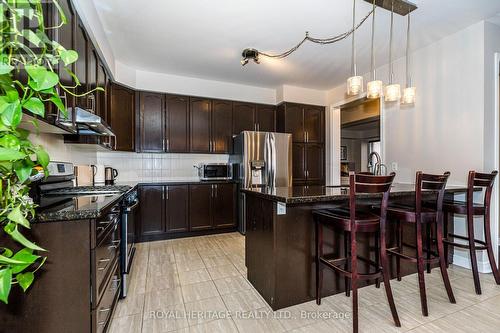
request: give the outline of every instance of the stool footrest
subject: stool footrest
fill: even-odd
[[[402,259],[415,263],[419,260],[415,257],[410,256],[402,253],[398,247],[394,247],[392,248],[388,248],[387,251],[389,254],[398,256]],[[440,262],[439,261],[439,257],[434,256],[433,258],[429,259],[424,258],[422,262],[432,264]]]
[[[319,258],[321,263],[333,269],[342,275],[352,279],[352,272],[346,270],[338,266],[339,264],[343,264],[350,259],[343,257],[345,258],[328,259],[328,256],[323,256]],[[364,274],[358,273],[357,275],[359,280],[371,280],[381,278],[382,274],[381,270],[373,273],[362,273]],[[358,256],[358,259],[366,259]]]
[[[457,243],[447,238],[443,238],[443,243],[457,247],[465,249],[469,249],[469,244],[467,244]],[[474,243],[481,244],[476,246],[475,247],[476,250],[486,250],[487,248],[487,243],[481,240],[474,239]],[[458,235],[449,233],[447,237],[457,238],[463,240],[469,241],[469,238],[465,236]]]

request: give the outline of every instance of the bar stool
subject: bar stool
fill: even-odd
[[[443,204],[444,196],[447,180],[450,174],[449,172],[439,175],[424,174],[421,172],[417,172],[415,186],[415,205],[397,204],[390,204],[387,209],[387,219],[397,223],[397,247],[387,249],[388,253],[396,256],[396,268],[398,281],[401,281],[400,260],[402,259],[417,263],[418,278],[422,313],[424,316],[428,316],[428,310],[425,285],[424,268],[424,264],[427,264],[427,270],[430,271],[430,265],[434,263],[439,262],[441,273],[450,303],[456,303],[447,272],[444,250],[443,240]],[[416,235],[416,245],[417,253],[416,258],[403,253],[402,236],[402,222],[411,223],[415,225]],[[438,253],[431,256],[430,242],[432,229],[432,224],[436,224],[436,240]],[[423,202],[422,192],[428,192],[435,194],[436,200],[432,208]],[[427,226],[428,237],[426,237],[427,246],[426,250],[427,254],[424,258],[423,239],[422,226]]]
[[[330,209],[313,210],[313,215],[315,223],[316,257],[316,304],[321,305],[321,294],[323,279],[323,268],[327,267],[336,271],[345,277],[346,294],[348,295],[348,279],[351,279],[353,313],[353,332],[358,332],[358,280],[377,280],[382,277],[393,319],[397,327],[401,326],[395,305],[390,284],[390,273],[386,250],[385,230],[386,222],[386,211],[391,185],[395,176],[394,172],[389,176],[378,176],[354,174],[352,171],[349,175],[350,182],[349,207],[341,207]],[[358,232],[378,235],[379,244],[375,247],[377,251],[376,258],[380,258],[381,266],[369,259],[365,259],[371,266],[375,266],[375,272],[364,274],[358,273],[358,257],[356,236]],[[350,256],[347,252],[344,258],[337,258],[332,254],[323,254],[323,227],[329,227],[342,232],[350,236]],[[359,209],[356,205],[356,193],[383,193],[381,205],[380,214],[376,214],[370,211]],[[349,272],[348,268],[349,262],[351,267]]]
[[[448,223],[445,223],[445,237],[443,241],[445,245],[445,251],[448,266],[448,245],[466,249],[470,251],[471,264],[476,294],[481,294],[481,289],[477,262],[476,251],[486,250],[488,255],[489,261],[496,283],[500,286],[500,275],[495,260],[492,245],[490,225],[490,204],[493,185],[498,172],[494,170],[491,174],[479,173],[473,171],[469,171],[468,180],[466,201],[445,200],[443,206],[447,222],[450,215],[456,214],[466,215],[467,219],[467,236],[462,236],[451,233],[448,233],[447,227]],[[485,241],[475,239],[474,234],[474,216],[482,216],[484,225]],[[476,187],[485,188],[484,199],[484,203],[480,204],[474,203],[473,196]],[[468,244],[458,243],[454,242],[453,238],[469,241]]]

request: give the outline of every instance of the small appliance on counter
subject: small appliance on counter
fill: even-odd
[[[105,175],[105,185],[114,185],[115,179],[117,178],[118,174],[118,170],[111,167],[105,167],[104,171]]]
[[[75,165],[74,168],[75,181],[77,186],[93,186],[94,184],[94,170],[92,166],[90,165]]]
[[[198,169],[198,174],[201,181],[224,180],[230,180],[233,178],[232,171],[232,165],[229,163],[209,163],[205,164],[201,164],[194,167]]]
[[[99,185],[105,185],[105,166],[100,164],[95,164],[97,165],[92,165],[93,170],[94,174],[94,185],[98,186]]]

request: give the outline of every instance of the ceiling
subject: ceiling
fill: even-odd
[[[136,69],[265,87],[275,87],[284,84],[317,89],[328,89],[343,83],[350,73],[350,39],[331,45],[320,45],[307,43],[285,60],[274,60],[264,59],[260,65],[250,63],[244,67],[240,66],[241,51],[248,46],[269,52],[281,52],[296,44],[308,30],[312,36],[328,37],[347,31],[352,23],[352,0],[316,0],[312,1],[284,0],[186,0],[178,1],[150,0],[146,2],[131,0],[93,0],[116,59]],[[475,23],[500,13],[500,0],[413,0],[420,7],[413,14],[413,49],[422,47]],[[377,12],[376,41],[378,66],[388,62],[388,38],[390,13],[380,8]],[[358,57],[358,71],[364,73],[369,71],[371,22],[366,22],[357,33]],[[405,32],[405,18],[396,15],[395,50],[397,58],[404,55]],[[371,6],[363,0],[357,0],[358,18],[369,12]]]

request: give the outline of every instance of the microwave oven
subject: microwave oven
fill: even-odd
[[[210,163],[206,164],[202,164],[198,167],[198,171],[200,180],[204,181],[217,180],[231,180],[233,176],[232,173],[232,164],[228,163]]]

